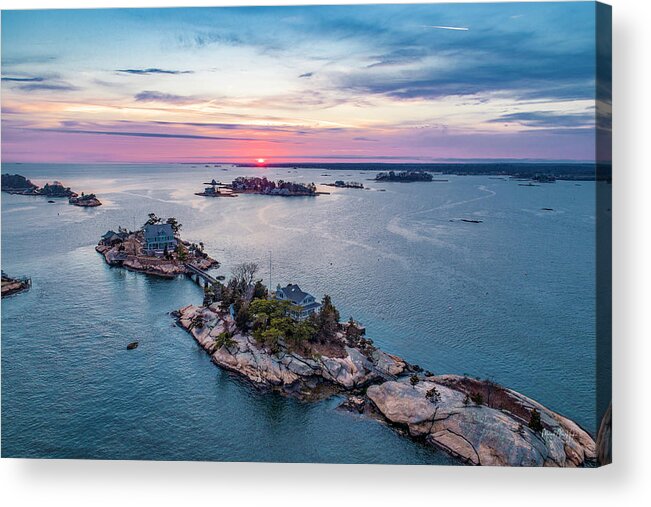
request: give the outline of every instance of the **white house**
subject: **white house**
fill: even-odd
[[[301,290],[299,286],[295,284],[289,284],[285,287],[277,286],[275,295],[276,299],[289,301],[294,305],[300,308],[297,312],[292,312],[292,316],[298,320],[302,320],[319,311],[321,307],[321,304],[315,300],[314,296]]]

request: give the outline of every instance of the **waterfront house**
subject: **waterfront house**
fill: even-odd
[[[100,243],[107,246],[114,246],[119,243],[123,242],[128,236],[127,232],[117,232],[110,230],[102,236]]]
[[[299,286],[295,284],[288,284],[285,288],[278,285],[275,293],[275,297],[280,300],[289,300],[294,306],[298,308],[296,311],[292,311],[292,316],[298,320],[302,320],[319,311],[321,307],[321,304],[315,300],[314,296],[301,290]]]
[[[143,230],[145,243],[144,248],[147,253],[151,255],[162,255],[167,248],[167,252],[172,252],[177,247],[177,241],[174,235],[174,231],[171,224],[163,223],[165,224],[146,224]]]

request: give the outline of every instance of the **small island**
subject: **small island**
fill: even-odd
[[[112,230],[107,231],[102,237],[96,247],[96,251],[102,254],[108,265],[119,266],[135,271],[167,278],[172,278],[178,275],[199,273],[219,265],[217,261],[208,256],[204,251],[203,243],[192,243],[182,240],[178,234],[182,226],[173,216],[164,221],[151,212],[147,221],[138,231],[132,231],[119,227],[117,232]]]
[[[314,183],[305,184],[278,180],[277,182],[269,180],[265,177],[239,177],[226,187],[231,189],[233,193],[245,193],[278,196],[314,196],[328,193],[322,192],[318,192]]]
[[[323,185],[339,188],[364,189],[364,185],[362,183],[354,182],[346,182],[342,180],[338,180],[333,183],[326,183]]]
[[[85,194],[83,193],[79,196],[70,197],[68,202],[73,205],[81,207],[95,207],[103,205],[97,198],[95,194]]]
[[[433,177],[431,173],[423,171],[412,170],[397,172],[392,171],[386,172],[381,172],[376,175],[375,181],[382,182],[429,182],[433,181]]]
[[[210,183],[204,183],[205,187],[203,192],[198,192],[194,194],[198,196],[213,197],[237,197],[237,195],[232,192],[222,192],[218,187],[227,187],[219,182],[213,179]]]
[[[340,407],[381,421],[416,440],[443,450],[467,464],[476,465],[575,467],[593,463],[596,456],[595,441],[575,423],[523,395],[492,382],[459,375],[436,375],[374,346],[373,341],[364,336],[366,329],[352,319],[341,324],[339,313],[327,294],[320,302],[296,285],[279,286],[271,293],[256,276],[257,264],[247,263],[235,267],[232,278],[225,284],[218,283],[206,288],[203,305],[190,305],[174,312],[178,325],[191,334],[216,365],[237,374],[256,386],[309,401],[338,395],[346,398]]]
[[[8,174],[2,174],[2,191],[12,194],[34,196],[44,196],[50,198],[68,198],[70,204],[82,207],[96,207],[102,204],[94,194],[85,194],[82,192],[81,196],[58,181],[47,183],[41,188],[23,176],[16,174],[12,175]]]
[[[12,175],[7,173],[8,174],[2,174],[1,179],[1,187],[2,191],[12,194],[17,194],[30,195],[38,189],[37,185],[33,183],[28,179],[21,175],[16,174]]]
[[[14,278],[7,276],[3,270],[1,276],[1,296],[2,298],[25,291],[31,286],[31,280],[28,278]]]

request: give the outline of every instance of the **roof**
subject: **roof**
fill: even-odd
[[[117,234],[112,230],[108,230],[102,237],[103,239],[107,239]]]
[[[286,298],[292,301],[297,304],[299,304],[303,301],[305,297],[311,295],[302,291],[298,285],[294,284],[288,284],[287,286],[280,289],[284,294]]]
[[[174,236],[174,232],[172,228],[171,224],[164,223],[166,224],[149,224],[144,227],[144,233],[145,239],[155,239],[159,236]]]

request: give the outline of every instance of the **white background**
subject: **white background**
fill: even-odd
[[[373,504],[478,505],[485,506],[518,504],[525,507],[541,505],[648,505],[651,498],[650,474],[651,387],[646,374],[651,365],[649,321],[650,256],[648,235],[651,218],[651,160],[650,111],[651,3],[647,0],[612,0],[614,52],[614,232],[614,275],[613,288],[614,334],[614,465],[597,470],[506,469],[459,467],[324,465],[75,461],[2,459],[0,463],[0,499],[4,505],[157,505],[332,505],[340,506]],[[115,0],[0,0],[0,8],[129,7],[195,5],[266,5],[310,3],[298,0],[232,0],[226,3],[213,0]],[[331,0],[322,3],[353,3]]]

